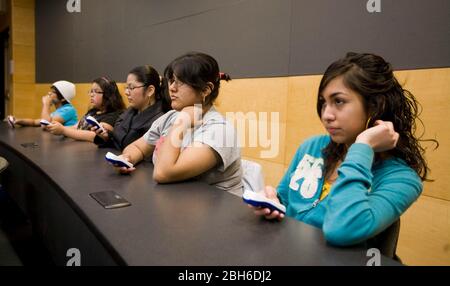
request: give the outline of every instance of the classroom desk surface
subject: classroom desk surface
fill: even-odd
[[[45,242],[57,264],[64,264],[71,257],[67,255],[67,249],[76,248],[81,252],[81,265],[219,265],[232,266],[236,265],[259,266],[296,265],[365,265],[370,258],[366,256],[368,250],[361,246],[341,248],[328,245],[324,239],[321,230],[290,218],[285,219],[281,222],[270,222],[255,216],[240,198],[203,183],[194,181],[162,185],[155,183],[152,178],[153,164],[146,162],[138,165],[137,170],[130,175],[118,175],[104,158],[107,151],[120,152],[109,149],[100,149],[93,144],[53,135],[38,128],[31,127],[11,129],[3,121],[0,125],[0,154],[10,162],[10,166],[2,175],[2,183],[25,212],[29,215],[34,227]],[[133,204],[124,208],[107,210],[90,197],[91,192],[114,190]],[[381,265],[401,265],[390,259],[382,256]]]

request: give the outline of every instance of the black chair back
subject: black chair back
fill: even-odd
[[[399,219],[382,232],[367,241],[368,248],[376,248],[380,250],[380,253],[388,257],[401,262],[400,258],[396,255],[396,251],[400,230],[400,219]]]

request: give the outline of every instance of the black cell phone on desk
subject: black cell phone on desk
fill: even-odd
[[[110,209],[126,207],[131,205],[131,203],[113,191],[101,191],[103,192],[98,192],[92,193],[89,195],[93,198],[106,209]]]

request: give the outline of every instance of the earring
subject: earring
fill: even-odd
[[[372,118],[370,117],[369,117],[366,123],[365,129],[368,129],[369,125],[370,122]]]

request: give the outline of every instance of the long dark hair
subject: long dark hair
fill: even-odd
[[[422,140],[420,136],[415,138],[416,120],[423,124],[419,117],[421,107],[413,95],[402,87],[394,76],[392,66],[381,57],[373,54],[361,53],[348,53],[345,58],[337,60],[328,67],[320,83],[317,104],[317,112],[320,118],[323,103],[322,94],[327,85],[334,79],[341,76],[345,85],[362,96],[364,107],[370,119],[368,126],[371,126],[376,120],[391,121],[395,130],[400,136],[395,148],[385,153],[403,159],[420,177],[423,181],[427,179],[429,169],[424,156],[425,150],[419,143],[423,141],[433,141],[438,148],[439,144],[435,139]],[[345,145],[330,141],[327,147],[322,151],[325,159],[325,173],[327,177],[334,169],[339,160],[343,160],[347,150]],[[376,161],[381,159],[379,154],[376,154]]]
[[[155,99],[157,102],[161,102],[163,111],[164,112],[171,110],[171,102],[167,90],[167,83],[152,66],[148,65],[136,67],[128,73],[135,75],[138,81],[144,84],[145,87],[153,86],[155,89]]]
[[[104,76],[93,80],[93,82],[98,84],[103,91],[102,104],[103,110],[105,113],[114,112],[120,110],[125,110],[125,105],[123,99],[118,89],[116,82],[108,77]]]
[[[213,87],[209,96],[206,97],[204,104],[208,106],[212,104],[218,96],[220,85],[220,80],[230,81],[231,77],[225,73],[220,73],[219,66],[216,60],[212,56],[198,52],[190,52],[175,59],[167,66],[164,72],[165,78],[170,81],[176,76],[178,80],[190,86],[199,93],[209,87],[208,83],[212,83]]]

